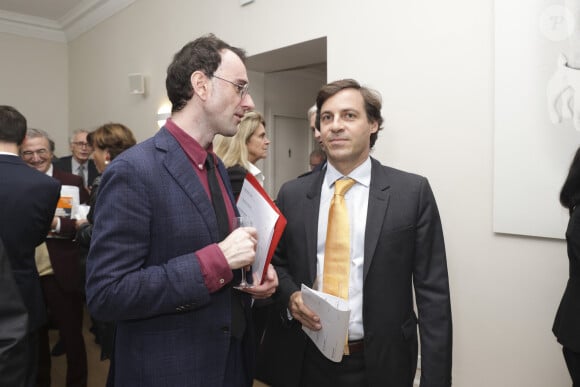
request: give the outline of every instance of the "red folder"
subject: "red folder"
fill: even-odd
[[[264,269],[260,277],[260,284],[262,284],[267,273],[267,269],[279,241],[282,235],[287,223],[286,219],[261,185],[255,177],[251,173],[247,173],[245,179],[261,196],[267,203],[278,215],[277,221],[276,221],[272,238],[269,245]]]

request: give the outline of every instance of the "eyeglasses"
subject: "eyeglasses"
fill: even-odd
[[[35,151],[25,151],[21,152],[22,157],[25,159],[29,159],[33,158],[34,154],[39,155],[37,156],[42,157],[48,155],[49,151],[46,149],[43,148]]]
[[[84,148],[92,148],[92,145],[90,143],[84,142],[72,142],[73,145]]]
[[[240,84],[236,83],[226,79],[220,77],[214,74],[213,77],[229,83],[235,86],[237,90],[237,91],[242,99],[248,94],[249,84],[250,83]]]

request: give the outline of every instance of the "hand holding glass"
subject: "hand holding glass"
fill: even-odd
[[[253,227],[250,217],[240,216],[240,217],[236,217],[232,219],[232,230],[241,227]],[[233,288],[240,289],[244,289],[253,287],[253,285],[247,282],[246,277],[246,268],[242,266],[241,271],[241,282]]]

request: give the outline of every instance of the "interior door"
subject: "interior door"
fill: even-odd
[[[308,121],[302,118],[274,115],[274,138],[273,142],[274,150],[274,197],[276,197],[280,187],[285,182],[292,179],[309,170],[309,159],[311,136],[309,132]]]

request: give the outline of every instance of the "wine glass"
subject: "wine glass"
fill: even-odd
[[[251,227],[253,226],[252,222],[250,218],[246,216],[241,216],[232,218],[232,230],[241,227]],[[253,287],[253,285],[247,282],[246,277],[246,268],[242,266],[241,271],[241,280],[239,284],[233,287],[239,289],[244,289]]]

